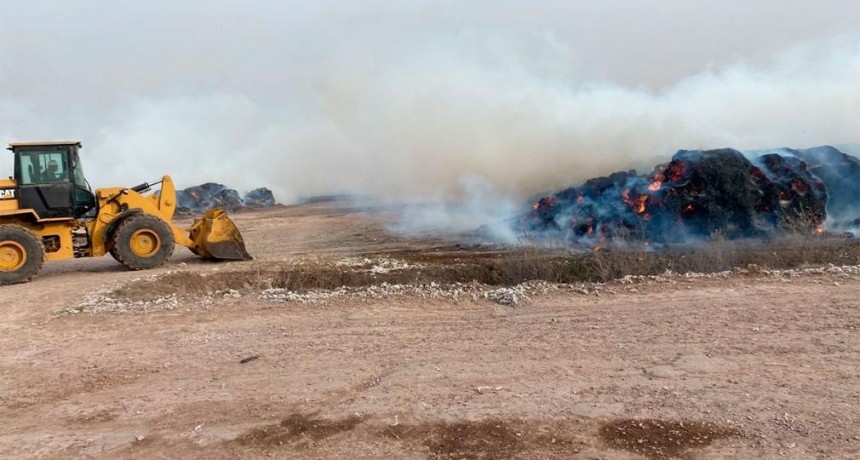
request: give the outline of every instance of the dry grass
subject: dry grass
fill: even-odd
[[[600,280],[606,281],[630,275],[654,275],[669,271],[680,273],[694,272],[699,273],[712,273],[730,270],[739,267],[743,268],[753,265],[766,269],[776,270],[805,268],[830,264],[841,265],[854,265],[860,263],[860,240],[848,239],[797,238],[768,243],[752,241],[719,241],[687,248],[676,248],[659,252],[608,251],[596,255],[597,264],[600,268]]]
[[[232,290],[249,291],[276,288],[299,292],[314,290],[328,290],[344,287],[364,287],[383,283],[420,285],[433,283],[444,284],[476,282],[492,286],[513,286],[530,280],[539,280],[557,283],[604,282],[630,275],[656,275],[670,271],[678,273],[712,273],[754,265],[764,269],[792,269],[828,265],[860,265],[860,240],[844,239],[799,239],[782,241],[775,243],[718,241],[698,246],[657,251],[609,250],[573,255],[549,249],[521,249],[505,251],[475,251],[451,250],[396,253],[388,257],[415,263],[409,268],[375,273],[366,267],[341,265],[333,261],[319,260],[282,264],[258,264],[253,270],[208,272],[176,272],[158,277],[156,282],[145,280],[133,282],[114,291],[115,296],[133,300],[147,300],[170,295],[185,297]]]

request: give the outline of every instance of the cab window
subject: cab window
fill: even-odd
[[[88,183],[86,180],[81,162],[78,160],[77,155],[73,155],[72,165],[73,171],[74,181],[79,187],[89,188]]]
[[[33,162],[33,158],[29,155],[23,155],[20,157],[21,165],[21,177],[17,180],[19,180],[21,185],[28,185],[32,184],[36,182]]]
[[[21,155],[21,185],[26,185],[52,183],[66,182],[70,182],[68,166],[64,152],[55,152],[29,152]]]

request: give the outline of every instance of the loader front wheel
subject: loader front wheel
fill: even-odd
[[[44,260],[44,248],[38,237],[26,228],[16,225],[0,225],[0,285],[6,285],[26,282],[33,278],[40,270]]]
[[[158,217],[147,215],[134,215],[123,220],[114,231],[111,242],[111,253],[118,262],[132,270],[139,270],[155,268],[164,264],[174,251],[174,241],[173,234],[168,224]]]

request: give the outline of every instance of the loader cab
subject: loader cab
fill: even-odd
[[[14,166],[14,178],[17,182],[19,205],[22,209],[32,209],[42,218],[80,218],[96,207],[95,197],[84,175],[79,156],[80,141],[29,143],[13,143],[7,148],[12,151],[15,157]]]

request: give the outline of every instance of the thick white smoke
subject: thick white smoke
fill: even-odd
[[[132,100],[118,116],[87,143],[88,165],[102,183],[113,181],[136,182],[170,171],[187,182],[217,180],[239,187],[270,186],[281,200],[290,201],[299,196],[326,193],[360,193],[400,199],[438,197],[455,198],[463,193],[462,177],[480,176],[491,186],[517,198],[632,166],[648,166],[682,148],[714,148],[728,146],[745,149],[851,143],[860,137],[860,41],[848,40],[790,50],[759,69],[738,65],[690,76],[660,91],[634,89],[607,82],[582,82],[574,79],[549,76],[511,55],[504,64],[492,65],[459,54],[435,53],[352,69],[344,63],[335,63],[312,76],[318,83],[314,90],[287,107],[240,94],[208,94]]]
[[[621,169],[649,167],[680,149],[731,147],[746,149],[855,143],[860,135],[860,36],[851,34],[790,46],[771,56],[732,62],[724,56],[718,64],[655,84],[655,65],[687,70],[685,62],[646,61],[627,54],[622,62],[611,53],[618,39],[582,21],[579,25],[607,48],[579,45],[588,41],[559,35],[568,7],[556,2],[543,10],[509,2],[486,11],[438,12],[431,2],[408,8],[390,4],[371,15],[349,6],[332,16],[268,20],[263,11],[209,19],[241,44],[204,34],[204,28],[182,28],[185,12],[155,19],[126,35],[88,36],[90,46],[102,46],[113,53],[110,62],[147,61],[147,68],[114,66],[92,78],[75,77],[74,67],[61,69],[82,91],[52,104],[56,92],[48,75],[40,86],[36,73],[51,70],[22,67],[30,78],[8,78],[13,68],[9,56],[25,58],[29,49],[5,49],[0,110],[0,137],[3,141],[76,137],[84,142],[86,167],[94,186],[130,185],[171,172],[181,187],[214,180],[243,190],[268,185],[283,203],[314,194],[355,193],[399,200],[455,200],[468,196],[480,182],[481,199],[491,209],[509,209],[505,203]],[[5,24],[18,40],[50,50],[43,35],[22,34],[16,22]],[[697,49],[683,49],[685,36],[668,34],[664,42],[677,56],[696,55]],[[612,11],[626,14],[614,32],[639,27],[619,1]],[[599,68],[604,61],[625,69],[623,78],[608,77]],[[460,27],[455,20],[462,15],[482,24]],[[356,27],[342,20],[356,14],[367,21]],[[534,33],[541,21],[551,24],[546,33]],[[198,42],[212,39],[210,57]],[[114,18],[103,18],[96,26],[110,28]],[[162,36],[160,26],[185,33]],[[74,14],[80,7],[72,1],[64,14]],[[524,8],[534,16],[511,19]],[[636,86],[638,71],[650,81]],[[150,34],[142,41],[132,33]],[[12,164],[1,164],[7,175]],[[648,39],[631,35],[628,40]]]
[[[359,71],[336,67],[321,70],[312,100],[296,100],[298,107],[284,108],[239,95],[217,95],[138,101],[129,116],[106,128],[93,150],[125,153],[111,159],[109,176],[188,164],[168,158],[201,158],[201,168],[175,172],[183,177],[216,178],[237,187],[270,186],[281,200],[322,193],[360,193],[397,201],[417,200],[447,203],[410,207],[397,231],[463,231],[488,223],[495,237],[513,239],[504,222],[527,195],[578,183],[590,177],[632,167],[649,168],[681,148],[808,146],[856,141],[860,132],[860,46],[854,41],[795,48],[759,68],[738,65],[690,76],[659,92],[633,89],[606,82],[582,82],[568,76],[555,76],[510,55],[504,65],[493,65],[461,55],[421,53],[421,59],[403,58]]]

